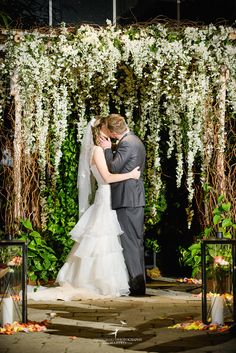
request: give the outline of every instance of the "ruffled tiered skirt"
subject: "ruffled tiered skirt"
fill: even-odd
[[[66,262],[60,270],[57,276],[57,282],[61,286],[43,290],[41,299],[39,291],[30,295],[30,299],[41,300],[51,295],[51,300],[56,299],[68,300],[81,297],[91,297],[107,296],[111,297],[126,296],[129,294],[128,275],[123,255],[123,251],[120,242],[120,236],[123,236],[115,211],[111,209],[110,192],[110,185],[100,185],[96,193],[94,203],[82,216],[70,233],[71,237],[75,242],[67,258]]]

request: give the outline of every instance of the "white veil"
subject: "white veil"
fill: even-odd
[[[81,145],[79,160],[78,175],[78,181],[77,183],[79,191],[79,219],[90,205],[89,201],[92,191],[91,178],[90,165],[92,153],[94,145],[91,126],[92,127],[97,119],[94,118],[93,117],[86,127],[85,130]]]

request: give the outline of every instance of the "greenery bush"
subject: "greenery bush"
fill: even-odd
[[[220,195],[217,199],[217,205],[213,211],[212,220],[212,225],[206,228],[202,234],[201,233],[196,242],[191,245],[186,249],[180,247],[180,262],[185,265],[190,267],[192,270],[192,277],[200,277],[201,273],[201,238],[209,239],[208,238],[216,237],[218,232],[222,233],[222,237],[230,239],[233,238],[234,233],[236,229],[236,223],[233,222],[231,215],[231,203],[226,200],[224,195]],[[221,256],[227,261],[231,259],[231,251],[229,247],[223,247],[216,245],[208,245],[206,248],[206,256],[207,272],[210,273],[215,256]]]
[[[27,269],[28,279],[34,283],[39,284],[43,282],[48,282],[50,279],[55,278],[57,271],[57,257],[55,251],[47,245],[46,241],[42,237],[40,233],[34,230],[30,221],[28,220],[21,220],[21,224],[23,228],[20,235],[19,240],[22,240],[26,242],[28,246],[28,258]]]

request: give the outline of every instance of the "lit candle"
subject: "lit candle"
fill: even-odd
[[[9,297],[4,297],[2,301],[2,325],[4,325],[8,323],[11,324],[14,322],[14,314],[13,316],[14,310],[14,306],[12,297],[11,296]]]
[[[224,325],[224,299],[222,296],[216,295],[212,297],[211,302],[211,319],[212,317],[211,323],[213,324]]]

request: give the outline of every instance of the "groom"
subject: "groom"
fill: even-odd
[[[110,114],[106,120],[109,137],[117,139],[117,144],[114,153],[112,150],[111,142],[101,137],[100,145],[104,150],[106,160],[110,172],[115,173],[125,173],[130,171],[135,167],[140,166],[141,176],[139,180],[130,179],[128,180],[111,184],[111,193],[112,209],[116,209],[118,220],[124,233],[121,237],[121,242],[123,249],[124,256],[130,279],[130,295],[145,295],[145,275],[144,252],[143,236],[144,230],[144,217],[145,195],[143,179],[142,177],[145,165],[145,148],[142,142],[134,133],[130,131],[123,117],[118,114]]]

